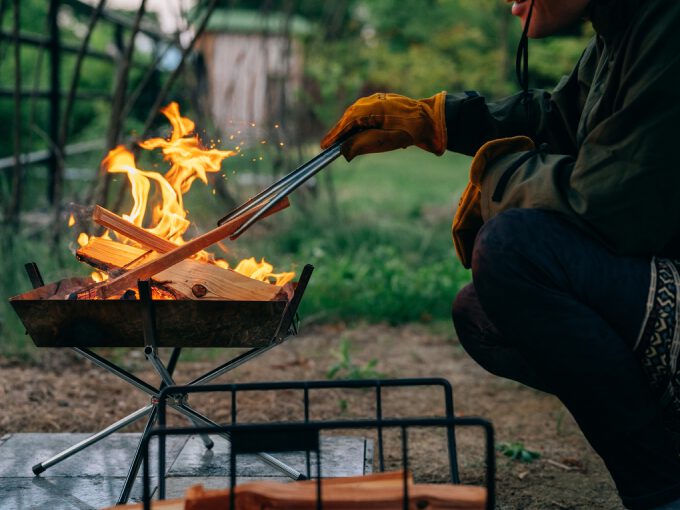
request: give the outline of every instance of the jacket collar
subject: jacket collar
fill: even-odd
[[[590,7],[590,19],[597,34],[601,36],[608,42],[612,42],[618,38],[635,18],[637,10],[646,3],[646,0],[592,0]]]

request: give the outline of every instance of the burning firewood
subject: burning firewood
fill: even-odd
[[[95,205],[90,216],[95,223],[108,229],[101,237],[90,237],[84,231],[79,235],[77,257],[105,273],[92,272],[94,284],[82,287],[67,295],[55,296],[55,299],[133,299],[138,280],[151,279],[157,298],[204,300],[266,301],[285,299],[292,294],[292,287],[284,285],[294,277],[293,273],[274,273],[272,266],[265,261],[255,262],[254,258],[241,260],[232,271],[226,261],[217,259],[205,249],[250,225],[254,221],[288,207],[290,201],[284,196],[256,201],[248,211],[235,211],[233,218],[204,234],[187,241],[183,237],[190,225],[183,203],[183,196],[197,179],[208,185],[208,174],[221,172],[223,160],[239,153],[239,148],[224,150],[205,147],[196,133],[194,121],[182,116],[175,102],[160,110],[172,124],[172,132],[168,138],[153,138],[139,143],[140,147],[149,150],[160,149],[171,166],[164,174],[139,168],[134,154],[122,145],[111,150],[101,164],[107,172],[127,175],[133,203],[129,214],[120,215]],[[82,223],[86,208],[75,206],[69,219],[69,227]],[[149,203],[149,194],[153,185],[159,200]],[[117,234],[117,243],[110,236],[111,230]],[[144,219],[149,212],[152,218]]]
[[[92,215],[92,220],[99,225],[114,231],[123,236],[149,249],[159,253],[166,253],[177,247],[177,245],[146,230],[137,226],[114,213],[100,206],[95,206]],[[285,198],[269,210],[262,216],[265,217],[275,213],[289,206],[289,198]],[[243,224],[250,216],[243,215],[235,219],[234,224],[237,228]]]
[[[160,256],[129,270],[123,274],[105,282],[93,286],[76,294],[76,299],[107,299],[120,294],[135,286],[137,281],[150,278],[173,266],[234,233],[243,223],[257,212],[260,208],[255,208],[250,211],[229,221],[214,229],[183,244]],[[271,211],[283,209],[289,204],[282,202],[273,207]]]
[[[229,269],[225,269],[213,264],[185,259],[172,266],[156,274],[152,279],[158,284],[171,290],[174,294],[190,299],[211,299],[253,301],[270,301],[278,298],[282,288],[244,276]],[[134,268],[150,259],[159,258],[157,253],[102,238],[92,238],[88,244],[77,250],[76,255],[78,259],[102,271],[109,271],[124,268]]]

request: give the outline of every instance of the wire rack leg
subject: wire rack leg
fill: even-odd
[[[157,408],[155,405],[149,417],[137,447],[122,490],[116,505],[126,504],[128,500],[142,461],[143,455],[142,445],[144,439],[149,433],[156,421],[157,417]]]

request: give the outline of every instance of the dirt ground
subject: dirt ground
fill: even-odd
[[[523,463],[496,453],[498,500],[497,508],[537,510],[562,509],[622,509],[613,485],[601,461],[588,445],[569,414],[555,398],[489,374],[474,363],[445,328],[414,325],[395,327],[376,325],[347,328],[339,325],[307,328],[303,333],[215,381],[219,383],[286,380],[325,380],[328,369],[337,361],[333,353],[343,338],[351,343],[351,362],[361,366],[374,357],[379,360],[376,369],[388,377],[443,377],[453,384],[456,414],[482,416],[494,422],[497,443],[522,442],[526,448],[540,453],[540,458],[530,463]],[[147,397],[120,380],[63,350],[43,350],[39,361],[33,366],[20,366],[0,360],[0,434],[31,431],[76,432],[96,431],[148,402]],[[248,395],[238,401],[240,421],[298,420],[302,418],[301,396],[293,392]],[[443,453],[445,444],[439,434],[421,432],[410,435],[410,466],[418,480],[445,480],[448,473],[448,461]],[[370,417],[374,410],[373,396],[365,391],[338,392],[311,394],[312,418]],[[384,412],[386,416],[431,416],[443,411],[441,393],[435,390],[410,389],[385,391]],[[482,433],[458,431],[457,435],[460,470],[464,482],[480,483],[483,475]],[[230,399],[212,394],[193,398],[190,404],[219,421],[228,421]],[[210,361],[180,361],[176,374],[177,383],[186,382],[226,359],[231,353],[217,351]],[[145,380],[156,382],[140,351],[125,354],[113,353],[121,363]],[[401,462],[397,437],[386,436],[386,466],[395,469]],[[140,430],[139,425],[125,430]]]

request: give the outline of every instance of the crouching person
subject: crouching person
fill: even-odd
[[[631,509],[680,509],[680,460],[671,432],[680,429],[679,323],[680,261],[680,159],[677,148],[680,126],[680,3],[675,0],[515,0],[511,12],[522,20],[523,34],[518,52],[518,77],[523,91],[493,104],[474,92],[438,95],[419,101],[394,94],[378,94],[358,100],[324,139],[322,147],[356,132],[342,147],[346,158],[414,145],[439,155],[447,149],[474,156],[468,185],[460,201],[453,226],[454,243],[461,262],[472,270],[472,282],[454,299],[453,320],[461,342],[470,355],[488,371],[556,395],[572,413],[582,431],[609,469],[625,506]],[[592,22],[596,34],[573,71],[551,92],[528,89],[528,38],[549,36],[584,17]]]

